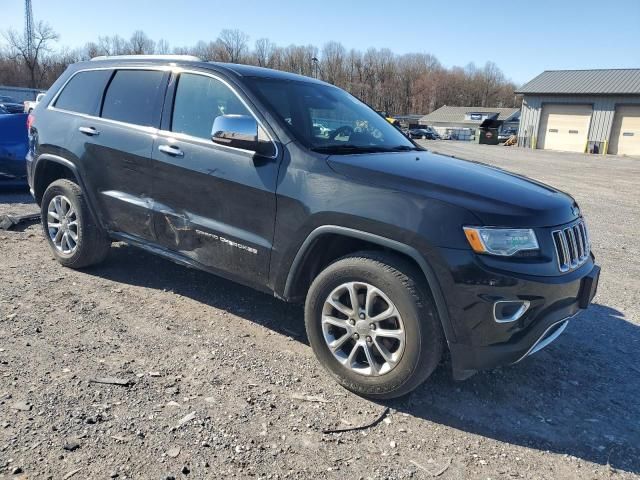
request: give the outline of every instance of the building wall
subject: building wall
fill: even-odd
[[[32,89],[28,88],[16,87],[0,86],[0,95],[4,96],[8,96],[14,99],[16,102],[21,103],[27,100],[35,100],[37,94],[42,92],[44,90]]]
[[[588,137],[588,151],[592,150],[594,144],[598,146],[598,153],[606,153],[614,117],[616,105],[640,104],[640,96],[571,96],[549,95],[542,96],[524,95],[518,138],[518,145],[523,147],[536,148],[540,118],[543,105],[547,103],[584,104],[589,104],[593,106],[593,110]]]

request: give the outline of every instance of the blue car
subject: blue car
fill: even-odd
[[[23,113],[15,114],[4,114],[0,113],[0,187],[5,186],[22,186],[27,184],[26,179],[26,162],[25,158],[28,150],[28,140],[26,123],[28,115]]]

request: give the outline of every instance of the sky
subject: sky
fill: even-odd
[[[58,46],[77,47],[102,35],[118,34],[126,38],[139,29],[155,40],[166,39],[172,47],[192,45],[199,40],[214,40],[223,28],[242,30],[249,35],[251,45],[258,38],[266,37],[280,46],[292,44],[312,44],[320,47],[329,40],[340,41],[347,49],[388,48],[398,54],[416,52],[433,54],[446,66],[464,66],[471,62],[481,67],[486,61],[494,61],[512,81],[521,85],[547,69],[640,68],[640,0],[527,1],[469,1],[331,0],[310,1],[298,0],[225,0],[106,0],[91,2],[75,0],[32,0],[34,19],[48,22],[60,35]],[[0,0],[0,31],[8,27],[23,30],[24,0]]]

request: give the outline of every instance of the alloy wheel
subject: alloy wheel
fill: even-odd
[[[76,251],[78,243],[78,222],[77,213],[73,206],[66,196],[62,195],[56,195],[50,200],[47,210],[47,225],[49,236],[53,244],[58,251],[65,255],[71,255]]]
[[[340,285],[332,291],[326,299],[323,308],[321,321],[324,340],[335,358],[345,367],[359,374],[367,376],[379,376],[390,372],[399,362],[405,349],[406,335],[403,321],[396,307],[386,294],[376,287],[365,282],[349,282]]]

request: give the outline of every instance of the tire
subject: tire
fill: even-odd
[[[59,179],[49,185],[43,195],[41,205],[41,222],[44,234],[56,260],[64,266],[76,269],[86,267],[100,263],[105,258],[109,251],[111,242],[106,234],[95,222],[86,202],[85,197],[80,187],[72,181],[67,179]],[[56,198],[59,203],[63,212],[66,208],[66,215],[62,215],[63,220],[57,222],[53,215],[60,217],[59,213],[56,209]],[[55,233],[61,230],[68,232],[69,239],[65,242],[62,238],[57,246],[58,238]],[[65,226],[61,228],[53,225],[63,225],[63,221]],[[64,219],[69,215],[68,220]],[[75,244],[74,248],[70,247]]]
[[[412,391],[427,379],[438,365],[442,356],[444,339],[440,322],[432,297],[421,272],[411,264],[396,256],[374,252],[359,252],[336,261],[321,272],[310,285],[305,305],[305,321],[308,338],[318,360],[341,385],[359,395],[374,399],[386,399],[400,397]],[[377,323],[371,320],[381,316],[378,312],[361,312],[354,326],[348,327],[341,321],[350,322],[355,320],[334,307],[336,303],[342,309],[349,306],[350,285],[354,285],[359,304],[364,304],[364,299],[370,291],[374,306],[388,312],[387,303],[381,296],[375,297],[375,291],[381,292],[394,306],[399,316]],[[404,332],[404,348],[400,348],[401,343],[384,338],[388,331],[400,332],[399,325]],[[385,361],[378,346],[382,341],[388,354],[399,355],[395,362],[381,363]],[[361,345],[354,361],[350,361],[350,345],[357,342]],[[348,337],[343,346],[335,350],[339,359],[329,346],[338,344]],[[369,322],[369,333],[363,324],[370,321],[378,326],[372,330]],[[377,372],[370,366],[370,357],[376,365]],[[371,357],[367,355],[365,346],[369,346]],[[346,293],[340,297],[343,287]]]
[[[426,140],[427,138],[426,134],[425,136],[424,134],[422,137],[422,140]]]

